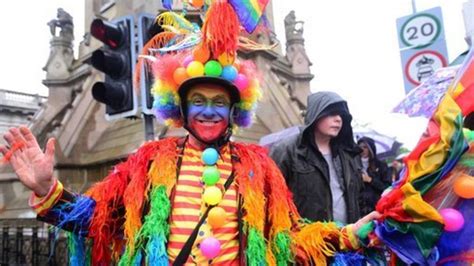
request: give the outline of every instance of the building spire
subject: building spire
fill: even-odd
[[[74,60],[74,53],[73,46],[74,34],[73,32],[74,28],[72,16],[67,12],[61,8],[58,8],[57,14],[57,18],[50,21],[46,24],[49,26],[52,37],[50,43],[50,54],[47,62],[43,70],[47,71],[46,79],[65,79],[69,77],[72,64]],[[58,27],[60,30],[56,31]]]

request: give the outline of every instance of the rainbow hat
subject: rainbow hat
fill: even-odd
[[[142,57],[149,60],[154,81],[151,91],[154,98],[153,109],[158,120],[168,125],[181,127],[184,121],[182,111],[183,99],[189,89],[195,85],[204,83],[217,84],[227,89],[234,104],[233,124],[238,127],[250,127],[258,101],[261,97],[261,91],[258,72],[254,63],[248,60],[238,60],[237,55],[237,49],[257,50],[274,48],[271,46],[267,46],[256,43],[240,35],[241,29],[247,28],[240,22],[239,17],[246,17],[240,13],[246,12],[233,6],[231,2],[219,0],[211,3],[203,9],[207,10],[202,28],[186,20],[184,15],[172,12],[165,12],[157,16],[156,22],[165,30],[155,36],[144,46]]]

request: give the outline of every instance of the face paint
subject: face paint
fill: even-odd
[[[228,93],[223,88],[215,86],[207,85],[206,86],[200,85],[190,90],[187,97],[187,120],[189,124],[189,128],[203,140],[207,142],[213,142],[215,141],[224,134],[229,124],[230,106],[230,98]]]

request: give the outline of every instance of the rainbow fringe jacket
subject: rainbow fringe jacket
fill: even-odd
[[[62,229],[72,232],[69,242],[70,261],[71,265],[143,265],[169,265],[166,246],[169,229],[168,219],[171,212],[171,204],[170,199],[177,180],[177,165],[182,139],[169,138],[164,140],[148,142],[124,162],[118,164],[104,180],[96,184],[83,195],[77,195],[64,190],[53,207],[38,215],[38,219],[51,223]],[[231,142],[232,162],[239,195],[239,244],[241,265],[286,265],[298,261],[312,261],[319,265],[326,265],[328,257],[335,256],[338,251],[357,248],[358,244],[350,226],[340,228],[334,223],[305,223],[298,214],[284,179],[275,163],[269,158],[265,149],[260,146]]]

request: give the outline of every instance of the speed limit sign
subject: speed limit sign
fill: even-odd
[[[399,41],[400,49],[408,48],[415,49],[421,49],[426,47],[440,39],[444,39],[444,35],[441,9],[439,6],[431,9],[397,19],[397,28],[399,36]]]
[[[402,27],[400,32],[401,36],[400,37],[403,43],[407,46],[415,48],[423,48],[429,45],[433,42],[439,37],[441,29],[441,24],[439,20],[434,16],[430,14],[426,13],[422,13],[414,16],[407,20]]]

